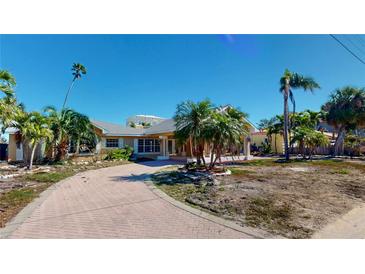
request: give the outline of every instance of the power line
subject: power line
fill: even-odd
[[[363,64],[365,65],[365,61],[364,61],[356,54],[344,44],[337,38],[334,35],[330,34],[331,37],[335,40],[344,48],[359,61]]]
[[[346,40],[350,42],[358,51],[364,54],[365,53],[363,49],[359,46],[351,39],[349,38],[351,37],[345,36]]]

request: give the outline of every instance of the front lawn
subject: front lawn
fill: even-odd
[[[320,160],[310,161],[294,160],[288,163],[267,159],[241,162],[227,167],[232,171],[232,175],[216,178],[214,183],[208,182],[194,182],[186,178],[182,180],[178,170],[162,171],[154,175],[153,179],[159,188],[174,198],[188,204],[202,209],[224,218],[232,220],[243,226],[257,227],[290,238],[308,238],[316,231],[350,210],[365,201],[365,163],[336,160]]]

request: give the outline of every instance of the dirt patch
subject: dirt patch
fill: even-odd
[[[359,204],[365,202],[365,165],[361,163],[343,161],[320,160],[316,161],[294,161],[287,163],[268,162],[250,163],[241,163],[235,166],[229,167],[233,175],[216,179],[219,183],[214,185],[204,184],[195,185],[188,181],[180,182],[168,176],[169,171],[164,173],[164,179],[155,177],[159,187],[168,194],[177,199],[208,211],[219,216],[232,220],[244,226],[258,227],[273,233],[279,234],[290,238],[309,238],[313,233]]]

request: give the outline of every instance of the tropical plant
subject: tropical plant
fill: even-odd
[[[344,143],[345,147],[349,154],[351,158],[356,155],[356,156],[360,155],[360,148],[365,145],[365,138],[356,135],[350,134],[346,136]]]
[[[76,145],[75,154],[79,154],[80,150],[80,143],[83,141],[84,144],[87,143],[91,144],[93,147],[96,145],[97,135],[96,135],[93,127],[88,117],[88,116],[82,114],[75,111],[73,111],[70,118],[71,118],[71,122],[69,125],[67,134],[68,133],[72,140],[76,141]]]
[[[280,80],[280,91],[283,95],[284,101],[284,126],[283,131],[285,150],[285,160],[289,160],[290,156],[289,155],[289,109],[288,100],[290,99],[293,105],[293,113],[295,113],[296,106],[293,91],[295,89],[301,89],[308,90],[312,92],[315,89],[321,87],[310,77],[305,77],[297,73],[291,72],[287,69],[286,69],[283,75]]]
[[[204,134],[205,127],[210,116],[212,112],[213,106],[209,100],[205,100],[200,102],[196,103],[189,101],[184,102],[178,105],[174,118],[176,126],[175,136],[178,142],[184,142],[189,141],[190,149],[190,154],[193,158],[195,153],[199,164],[201,159],[205,165],[204,152],[204,145],[205,141]]]
[[[76,153],[79,153],[80,143],[87,143],[94,144],[97,138],[90,121],[88,117],[73,110],[69,109],[63,109],[59,112],[55,107],[47,106],[44,111],[47,116],[50,120],[50,128],[52,129],[54,136],[52,142],[48,143],[48,150],[50,154],[50,158],[53,158],[57,161],[63,160],[65,157],[69,149],[69,145],[72,140],[76,142]]]
[[[293,143],[297,143],[299,144],[299,148],[304,159],[306,156],[306,148],[308,151],[310,160],[314,153],[316,148],[330,144],[329,143],[329,141],[327,137],[321,132],[319,132],[314,129],[309,127],[299,126],[293,131],[293,137],[291,141]]]
[[[65,99],[63,104],[62,109],[64,109],[66,105],[67,99],[71,90],[72,89],[74,84],[76,80],[81,78],[82,74],[86,74],[86,69],[82,64],[78,63],[74,63],[71,70],[74,72],[72,72],[73,78],[66,94]]]
[[[4,93],[7,96],[13,96],[14,92],[14,88],[16,84],[16,81],[13,75],[9,72],[5,70],[0,70],[0,91]]]
[[[41,141],[48,141],[52,140],[53,136],[52,130],[50,128],[50,123],[49,119],[38,112],[31,112],[29,113],[23,112],[21,116],[19,116],[19,122],[17,127],[19,129],[24,142],[28,144],[31,150],[31,153],[28,168],[31,170],[33,166],[34,155],[37,147]]]
[[[124,148],[117,149],[113,149],[108,152],[106,157],[105,160],[129,160],[131,156],[133,153],[133,148],[129,146],[125,146]]]
[[[144,128],[146,128],[151,127],[151,123],[147,122],[141,122],[141,126]]]
[[[336,89],[330,96],[329,101],[325,103],[322,107],[322,109],[325,113],[325,118],[328,123],[334,127],[337,131],[337,136],[333,152],[334,156],[343,154],[344,148],[344,142],[346,135],[346,133],[359,127],[364,125],[365,121],[365,89],[361,89],[353,87],[347,86],[340,89]]]
[[[278,135],[283,133],[283,117],[279,115],[276,116],[269,119],[262,119],[259,123],[259,129],[263,131],[265,130],[270,144],[273,141],[272,138],[274,135],[274,152],[277,153],[277,143],[276,139]]]
[[[249,126],[246,120],[247,114],[244,113],[234,108],[230,107],[225,111],[215,111],[211,113],[210,118],[207,122],[204,131],[203,136],[207,142],[211,143],[212,149],[210,164],[209,168],[213,168],[219,158],[220,159],[225,150],[230,148],[232,146],[241,146],[244,141],[245,136],[249,135]]]
[[[260,131],[268,130],[268,128],[272,126],[276,121],[276,117],[273,117],[269,119],[261,119],[258,124],[257,127]]]
[[[16,83],[16,81],[12,74],[5,70],[0,70],[0,90],[5,96],[0,99],[0,121],[1,133],[4,133],[5,129],[9,127],[13,126],[17,116],[22,109],[22,105],[18,104],[14,95],[14,90]]]

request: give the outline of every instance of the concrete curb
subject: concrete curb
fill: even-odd
[[[11,236],[14,231],[21,225],[25,222],[27,218],[31,216],[35,209],[39,207],[51,194],[57,187],[65,181],[74,176],[71,176],[52,185],[44,191],[40,193],[40,195],[30,203],[27,205],[15,216],[6,224],[4,228],[0,229],[0,239],[5,239]],[[75,176],[79,174],[74,175]]]
[[[223,219],[196,208],[191,207],[181,202],[174,199],[156,187],[154,183],[149,179],[144,181],[149,188],[155,195],[176,207],[199,217],[203,218],[212,222],[229,228],[247,235],[256,239],[284,239],[284,237],[273,235],[265,231],[253,228],[247,227],[243,227],[231,221]]]

